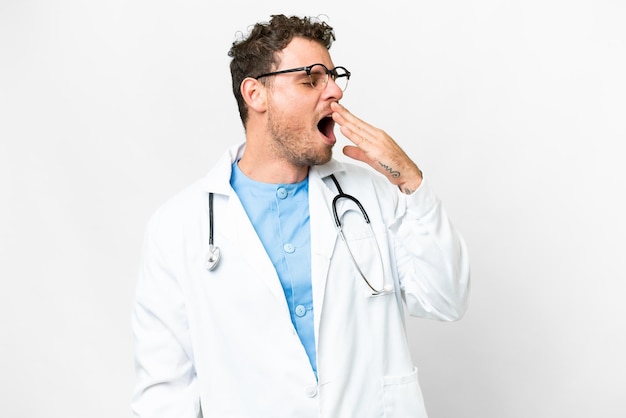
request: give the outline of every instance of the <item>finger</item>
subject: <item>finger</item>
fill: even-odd
[[[347,110],[345,107],[337,103],[331,103],[331,109],[334,112],[332,116],[333,118],[340,126],[345,127],[355,134],[366,138],[371,137],[374,135],[376,129],[371,125],[360,119]]]
[[[358,132],[371,133],[373,127],[367,123],[357,117],[350,112],[344,107],[335,102],[331,107],[334,112],[333,117],[337,123],[343,126],[349,127],[353,132]]]
[[[352,130],[347,126],[342,126],[341,125],[340,130],[342,134],[356,145],[360,146],[364,144],[367,140],[368,139],[359,133],[355,132]]]
[[[379,142],[374,132],[367,131],[367,130],[352,123],[344,123],[342,126],[339,122],[341,132],[345,137],[356,145],[360,147],[364,147],[370,151],[373,145]]]

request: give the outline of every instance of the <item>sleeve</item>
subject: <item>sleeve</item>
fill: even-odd
[[[399,281],[408,312],[412,316],[448,321],[454,321],[460,319],[467,309],[470,286],[469,260],[465,243],[450,221],[440,201],[431,188],[428,182],[425,178],[417,191],[410,195],[401,194],[397,207],[395,221],[391,226],[395,239],[394,243]]]
[[[181,289],[171,268],[167,264],[154,238],[157,223],[153,218],[149,224],[144,241],[132,317],[132,325],[134,338],[136,382],[131,404],[134,416],[141,418],[197,418],[202,416],[196,377],[191,348],[191,340],[185,308],[185,301]]]

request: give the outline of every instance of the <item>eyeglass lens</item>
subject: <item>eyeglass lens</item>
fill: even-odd
[[[338,67],[333,70],[328,70],[325,66],[318,64],[311,67],[309,76],[313,87],[317,89],[322,89],[326,87],[330,75],[341,90],[344,91],[347,87],[348,79],[346,70],[341,67]]]

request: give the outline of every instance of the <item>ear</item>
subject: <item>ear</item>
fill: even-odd
[[[266,109],[266,94],[267,90],[265,86],[261,84],[258,80],[248,77],[243,80],[240,86],[240,91],[248,108],[253,110],[258,113],[263,113]]]

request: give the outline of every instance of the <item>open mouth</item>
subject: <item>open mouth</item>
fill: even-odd
[[[317,126],[319,131],[326,137],[334,142],[335,141],[334,130],[335,123],[330,115],[323,118],[318,122]]]

